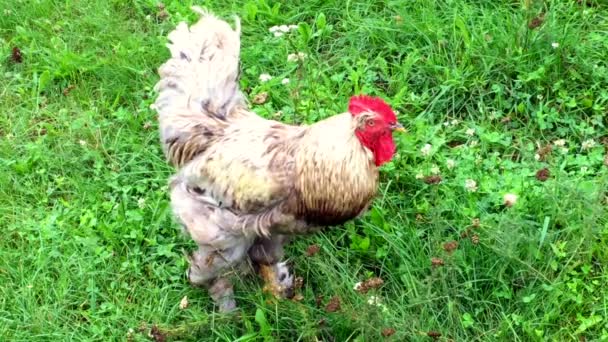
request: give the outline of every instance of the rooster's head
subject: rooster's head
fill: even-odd
[[[375,160],[375,164],[379,166],[391,160],[396,150],[396,146],[392,135],[394,131],[404,131],[403,126],[398,122],[395,114],[391,107],[384,101],[380,98],[362,95],[351,97],[349,103],[348,110],[351,114],[355,122],[355,134],[363,146],[367,148],[374,154]]]

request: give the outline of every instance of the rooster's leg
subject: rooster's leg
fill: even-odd
[[[188,270],[188,278],[191,284],[199,286],[203,286],[207,288],[211,297],[219,308],[219,312],[228,312],[236,309],[236,303],[234,298],[233,287],[231,281],[223,275],[231,265],[231,262],[224,257],[221,252],[202,247],[199,250],[193,253],[190,258],[190,266]]]
[[[291,298],[294,294],[294,278],[290,273],[286,262],[281,262],[283,255],[283,245],[288,242],[289,237],[282,235],[276,235],[269,238],[259,238],[249,250],[249,255],[251,259],[259,268],[259,272],[264,281],[264,290],[269,292],[278,298]]]

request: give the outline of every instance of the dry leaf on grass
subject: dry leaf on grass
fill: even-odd
[[[456,241],[450,241],[445,243],[444,242],[443,249],[449,254],[450,254],[454,252],[458,247],[458,242]]]
[[[186,297],[185,295],[181,300],[179,306],[180,310],[181,308],[182,310],[187,308],[189,304],[187,295]]]
[[[532,19],[528,24],[528,28],[530,29],[534,29],[540,26],[544,21],[544,13],[541,13],[540,15]]]
[[[432,258],[431,259],[431,263],[433,267],[437,267],[445,265],[444,264],[444,260],[440,258],[434,257]]]
[[[319,245],[315,244],[308,246],[307,250],[306,251],[306,255],[309,257],[313,256],[319,252],[320,250],[320,249]]]
[[[166,337],[165,333],[160,330],[156,325],[153,325],[150,332],[149,337],[150,337],[156,342],[164,342],[166,341]]]
[[[397,331],[393,328],[384,328],[381,333],[383,337],[389,337],[395,334],[396,332]]]
[[[297,289],[301,289],[303,285],[304,281],[303,277],[298,276],[298,277],[295,278],[294,283],[294,288]]]
[[[428,333],[427,331],[427,336],[433,338],[433,339],[437,339],[441,337],[442,335],[442,334],[436,331],[429,331]]]
[[[550,176],[550,172],[548,168],[544,168],[537,171],[536,176],[537,179],[542,182],[546,181]]]
[[[441,183],[442,179],[442,177],[438,175],[432,175],[424,178],[424,182],[427,184],[437,184]]]
[[[383,279],[378,277],[375,277],[368,279],[361,283],[360,282],[356,288],[356,291],[363,294],[367,293],[368,291],[372,289],[376,289],[383,285],[384,283]]]
[[[335,312],[340,310],[341,306],[340,300],[338,296],[335,296],[331,298],[329,302],[326,306],[326,311],[329,312]]]
[[[23,61],[23,57],[21,51],[18,47],[13,47],[11,55],[11,60],[15,63],[22,63]]]
[[[269,94],[266,92],[261,92],[253,97],[252,102],[255,104],[263,104],[267,101]]]

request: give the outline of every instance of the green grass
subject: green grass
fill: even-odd
[[[380,194],[369,214],[331,232],[298,239],[287,251],[297,273],[305,279],[301,302],[269,301],[253,276],[237,280],[241,317],[218,316],[205,291],[191,287],[185,279],[186,261],[182,252],[194,248],[172,220],[166,190],[167,177],[173,172],[164,160],[159,144],[155,114],[149,107],[155,96],[156,68],[167,58],[166,35],[181,20],[194,21],[189,2],[166,1],[167,19],[159,18],[157,3],[151,0],[39,1],[4,0],[0,11],[0,231],[0,341],[122,340],[145,341],[154,325],[169,340],[198,340],[365,341],[380,338],[383,328],[395,328],[394,341],[426,341],[429,330],[443,334],[438,340],[473,341],[608,340],[608,170],[605,159],[608,134],[608,8],[605,2],[590,1],[588,7],[575,1],[295,1],[285,4],[263,0],[197,2],[228,19],[237,13],[243,20],[241,85],[251,98],[264,90],[271,95],[265,104],[253,106],[257,113],[290,122],[310,122],[345,110],[348,96],[362,92],[384,96],[397,109],[410,134],[398,137],[398,157],[383,169]],[[354,284],[372,276],[383,277],[385,285],[364,295],[353,291]],[[278,38],[268,31],[272,25],[299,24],[299,30]],[[333,295],[341,298],[341,311],[328,313],[324,307]],[[299,51],[309,55],[302,63],[287,62],[287,55]],[[427,185],[424,180],[438,167],[443,182]],[[516,205],[505,208],[502,196],[509,192],[519,196]],[[23,63],[16,63],[9,58],[14,45],[22,50]],[[560,139],[566,144],[547,153],[538,149]],[[309,244],[318,244],[321,252],[309,258],[304,253]],[[448,241],[459,241],[458,248],[450,254],[442,248]],[[544,11],[542,25],[530,29],[527,24]],[[551,173],[544,183],[534,177],[544,167]],[[478,184],[475,193],[464,188],[467,178]],[[271,73],[273,80],[260,84],[260,73]],[[431,258],[442,258],[443,266],[431,267]],[[186,295],[190,306],[181,311],[179,302]],[[426,143],[432,145],[428,157],[420,151]],[[373,294],[383,306],[367,304]],[[596,146],[582,148],[592,138]]]

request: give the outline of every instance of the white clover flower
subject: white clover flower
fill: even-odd
[[[137,204],[140,209],[146,208],[145,207],[145,205],[146,203],[144,198],[139,198]]]
[[[434,175],[440,174],[440,169],[437,165],[433,165],[430,170],[432,174],[436,174]]]
[[[306,54],[302,52],[298,52],[298,53],[289,54],[287,58],[288,62],[294,62],[300,60],[304,60],[307,56]]]
[[[443,123],[444,128],[445,127],[447,127],[451,124],[447,121]]]
[[[273,33],[279,31],[279,26],[273,26],[269,28],[269,32]]]
[[[503,201],[504,205],[508,207],[512,207],[517,201],[517,195],[512,193],[508,193],[503,196]]]
[[[369,306],[370,305],[371,305],[379,307],[384,312],[388,311],[388,309],[385,305],[381,303],[379,298],[377,296],[373,296],[373,295],[369,297],[367,302]]]
[[[289,30],[297,30],[299,26],[297,25],[290,25],[288,26]]]
[[[416,179],[421,179],[425,178],[424,174],[420,172],[418,172],[415,176]]]
[[[470,136],[474,136],[475,134],[475,129],[470,128],[466,130],[466,135]]]
[[[458,125],[459,121],[460,120],[454,119],[452,120],[451,120],[450,124],[454,126]]]
[[[272,76],[266,73],[264,73],[259,76],[259,80],[262,82],[266,82],[272,79]]]
[[[446,161],[446,165],[448,169],[453,169],[455,167],[456,163],[453,159],[447,159]]]
[[[284,86],[285,85],[289,84],[290,81],[289,78],[285,78],[281,80],[281,82]]]
[[[557,42],[554,42],[551,44],[552,48],[556,49],[561,45]]]
[[[541,157],[540,158],[540,153],[539,155],[538,153],[534,155],[534,158],[536,161],[540,161]]]
[[[565,139],[558,139],[553,142],[553,144],[554,146],[559,147],[564,147],[566,143]]]
[[[465,179],[465,189],[470,192],[476,192],[477,190],[477,185],[476,181],[471,179],[467,179],[466,181]]]
[[[275,31],[274,34],[275,37],[280,37],[284,35],[284,33],[279,31]]]
[[[581,146],[583,150],[591,149],[592,148],[596,146],[596,142],[592,139],[587,139],[589,140],[584,141]]]
[[[82,146],[86,146],[86,144],[87,144],[85,140],[79,140],[79,144]]]
[[[367,302],[368,302],[369,305],[373,305],[378,306],[380,305],[380,301],[378,297],[373,295],[369,297]]]
[[[420,151],[423,156],[428,156],[430,153],[432,149],[432,145],[428,144],[425,144],[421,149]]]
[[[288,31],[290,30],[288,25],[280,25],[278,28],[278,30],[284,33],[290,32]]]

